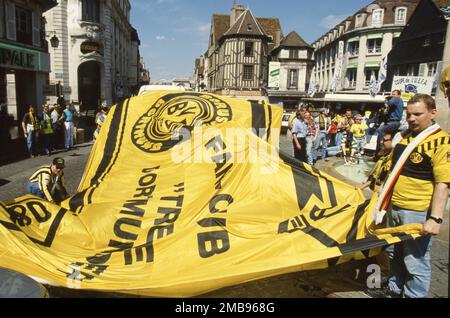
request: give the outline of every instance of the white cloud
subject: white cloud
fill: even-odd
[[[161,41],[166,39],[165,36],[159,35],[157,37],[156,35],[156,40]]]
[[[327,29],[330,29],[334,27],[339,23],[343,21],[346,17],[345,15],[329,15],[325,17],[324,17],[320,23],[319,25]]]

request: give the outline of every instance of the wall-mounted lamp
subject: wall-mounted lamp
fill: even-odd
[[[56,31],[49,31],[53,33],[54,33],[53,37],[50,38],[50,41],[51,47],[56,48],[58,48],[60,40],[59,39],[56,35]]]

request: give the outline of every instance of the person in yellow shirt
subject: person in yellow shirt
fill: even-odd
[[[423,223],[422,236],[413,240],[408,240],[390,247],[387,250],[390,260],[390,275],[387,293],[392,296],[402,296],[410,298],[419,297],[427,297],[430,285],[431,271],[430,259],[432,236],[439,234],[449,193],[448,188],[450,181],[450,137],[448,133],[440,129],[438,132],[429,136],[420,142],[408,157],[393,188],[390,210],[387,215],[388,226],[393,227],[411,223]],[[395,147],[392,154],[391,171],[396,164],[406,147],[423,131],[433,125],[437,112],[435,101],[431,96],[424,94],[417,94],[407,102],[407,118],[409,130]]]
[[[41,119],[41,137],[42,143],[45,153],[49,156],[51,156],[52,145],[53,133],[54,133],[51,115],[50,115],[49,111],[49,107],[47,104],[43,105],[43,111]]]
[[[58,158],[58,157],[53,160],[51,165],[40,167],[30,178],[26,188],[28,193],[35,195],[50,202],[59,203],[68,197],[68,193],[65,185],[63,168],[65,168],[65,163],[63,158]]]
[[[360,155],[364,154],[364,146],[366,143],[366,132],[368,128],[368,126],[364,123],[363,122],[363,118],[362,116],[358,114],[355,118],[355,123],[351,126],[350,130],[353,134],[357,144],[356,145],[356,151],[355,151],[357,156],[360,157]]]

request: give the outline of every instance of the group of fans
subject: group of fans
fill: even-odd
[[[69,150],[73,148],[74,142],[74,129],[75,111],[71,103],[67,103],[62,111],[60,104],[55,104],[51,109],[46,103],[42,107],[42,111],[39,115],[33,105],[28,105],[28,112],[23,116],[22,123],[23,132],[27,142],[27,148],[31,158],[41,154],[42,152],[49,156],[51,156],[53,150],[60,149],[64,149]]]
[[[327,109],[321,109],[318,117],[312,121],[309,111],[305,108],[300,109],[292,123],[292,132],[295,158],[313,165],[320,143],[325,150],[329,140],[340,148],[346,164],[354,164],[356,158],[364,152],[363,146],[369,131],[377,135],[376,164],[367,181],[356,187],[363,189],[369,187],[387,198],[389,203],[384,226],[395,227],[413,223],[423,224],[421,232],[422,236],[416,239],[411,239],[387,248],[386,252],[389,259],[389,272],[387,282],[381,289],[371,290],[371,295],[377,297],[401,297],[416,298],[427,297],[431,280],[431,254],[432,236],[439,234],[449,194],[448,189],[450,182],[450,136],[437,125],[434,120],[437,114],[436,102],[431,96],[424,94],[417,94],[409,100],[405,110],[399,91],[392,91],[392,97],[386,99],[384,107],[374,116],[366,114],[365,118],[360,115],[353,116],[351,111],[346,111],[345,115],[331,118]],[[322,150],[322,159],[326,159],[326,151]],[[315,144],[312,149],[309,143]]]
[[[355,115],[351,110],[347,110],[342,114],[332,114],[327,108],[321,108],[318,116],[313,119],[308,105],[301,105],[298,110],[291,119],[290,127],[293,137],[294,157],[313,166],[317,162],[319,148],[321,148],[321,159],[327,161],[327,155],[334,153],[340,154],[344,159],[346,165],[356,165],[365,153],[365,145],[369,142],[372,135],[377,135],[377,147],[375,151],[377,159],[381,149],[381,139],[385,131],[405,130],[407,128],[403,102],[400,96],[400,92],[396,90],[392,92],[392,96],[386,98],[386,104],[376,112],[366,111],[364,116],[359,113]]]

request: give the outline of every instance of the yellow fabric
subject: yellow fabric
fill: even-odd
[[[365,137],[366,133],[366,131],[368,128],[368,126],[366,124],[362,123],[360,124],[353,124],[350,129],[350,130],[353,134],[355,138],[360,138]]]
[[[46,114],[42,115],[45,116],[43,119],[45,122],[45,126],[42,127],[42,133],[45,134],[52,134],[53,132],[52,123],[50,115]]]
[[[387,177],[390,170],[391,165],[391,161],[390,154],[389,154],[382,156],[376,163],[374,167],[369,176],[369,179],[373,179],[374,185],[374,191],[377,191],[382,183],[386,181],[386,177]]]
[[[8,203],[0,202],[0,266],[16,270],[52,284],[74,288],[102,290],[154,296],[192,296],[227,286],[290,272],[322,268],[347,261],[376,255],[384,245],[418,236],[420,228],[394,229],[378,234],[371,217],[376,199],[366,201],[361,191],[309,166],[277,152],[282,113],[279,107],[203,93],[183,92],[153,92],[130,99],[112,108],[93,148],[77,193],[62,203],[62,208],[32,196],[25,196]],[[182,142],[176,137],[182,127],[191,130],[191,137],[184,131]]]
[[[449,134],[444,131],[440,132],[425,139],[412,153],[405,165],[394,187],[391,203],[401,208],[418,211],[424,211],[429,209],[434,189],[434,183],[450,183],[450,139]],[[413,140],[410,133],[400,141],[394,150],[393,154],[403,147],[405,147]],[[432,175],[435,180],[429,180],[419,175],[413,175],[407,173],[408,167],[410,171],[418,171]],[[423,167],[422,164],[428,160],[432,163],[430,166]]]

